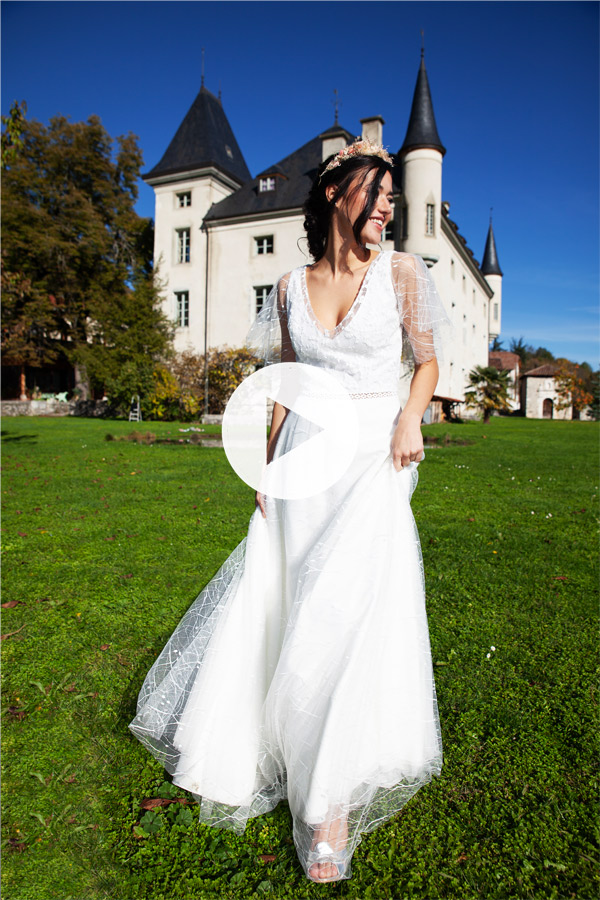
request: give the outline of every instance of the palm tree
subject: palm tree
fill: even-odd
[[[483,415],[483,422],[488,423],[492,411],[511,410],[508,398],[509,385],[508,380],[510,374],[508,370],[499,370],[494,367],[476,366],[469,374],[468,390],[465,395],[465,401],[468,407],[479,407]]]
[[[534,350],[532,346],[525,343],[523,337],[519,337],[518,339],[511,339],[510,346],[510,352],[516,353],[519,356],[522,370],[523,370],[529,356],[533,354]]]
[[[503,346],[503,342],[498,340],[498,336],[494,337],[493,342],[489,348],[490,352],[498,351],[502,351],[504,349]]]

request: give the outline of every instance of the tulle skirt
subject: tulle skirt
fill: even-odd
[[[399,811],[423,784],[442,771],[442,743],[428,631],[421,550],[410,502],[418,477],[418,463],[396,472],[390,454],[390,442],[400,409],[394,396],[355,399],[361,435],[355,459],[338,482],[315,496],[292,500],[266,499],[267,518],[255,509],[247,534],[189,608],[148,673],[139,694],[136,716],[128,727],[173,777],[173,782],[195,795],[201,822],[242,832],[249,818],[269,811],[286,797],[294,820],[294,839],[300,862],[308,875],[310,851],[316,840],[327,840],[328,829],[348,828],[348,859],[364,834]],[[275,447],[278,457],[311,436],[311,424],[289,411]]]

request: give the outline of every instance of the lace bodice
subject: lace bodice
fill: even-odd
[[[417,364],[436,356],[440,361],[452,328],[427,268],[419,256],[387,250],[378,254],[367,271],[355,300],[343,320],[333,329],[326,329],[315,314],[310,302],[306,279],[306,266],[299,267],[282,277],[273,289],[247,337],[247,343],[266,363],[295,361],[327,369],[342,382],[346,390],[355,393],[396,392],[406,362],[412,357]]]

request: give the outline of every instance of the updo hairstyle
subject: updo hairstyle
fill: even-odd
[[[386,172],[392,172],[392,166],[382,158],[374,155],[356,156],[345,160],[339,165],[325,172],[326,167],[334,158],[336,154],[332,154],[320,166],[303,208],[303,212],[305,216],[304,227],[307,236],[309,251],[315,262],[319,261],[325,253],[332,212],[336,201],[346,196],[350,201],[362,189],[371,170],[377,170],[370,184],[365,205],[353,226],[353,233],[357,243],[361,245],[361,233],[373,210],[377,201],[381,182]],[[336,193],[330,202],[327,198],[326,190],[329,185],[336,186]]]

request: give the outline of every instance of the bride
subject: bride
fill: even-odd
[[[305,205],[305,228],[313,263],[293,270],[278,281],[249,332],[248,343],[265,363],[296,362],[316,366],[334,375],[353,401],[359,425],[358,447],[350,465],[334,484],[311,497],[285,500],[259,493],[246,536],[188,610],[144,680],[131,730],[173,777],[173,783],[191,792],[199,803],[200,822],[242,832],[249,818],[269,811],[283,798],[289,800],[296,850],[306,876],[317,883],[351,878],[351,858],[363,835],[398,812],[442,766],[442,742],[430,649],[420,542],[409,504],[424,455],[420,423],[438,382],[438,361],[452,329],[423,259],[410,253],[372,251],[392,215],[392,159],[382,147],[359,139],[322,163]],[[275,401],[267,450],[268,463],[310,438],[312,424]],[[403,358],[414,362],[409,398],[402,409],[399,397]]]

